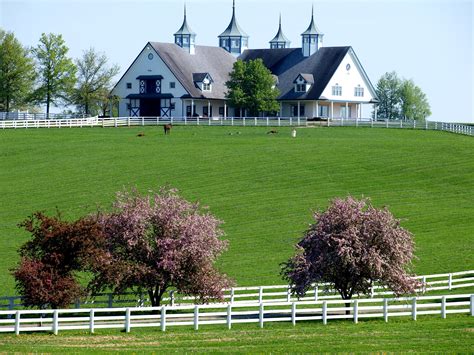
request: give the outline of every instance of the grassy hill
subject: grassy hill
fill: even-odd
[[[326,207],[330,198],[349,195],[371,197],[376,206],[387,205],[396,216],[403,219],[402,225],[414,233],[417,249],[416,273],[423,274],[474,269],[474,138],[444,132],[359,128],[301,128],[296,139],[290,138],[290,129],[282,127],[277,135],[268,135],[266,128],[224,127],[174,127],[170,136],[164,136],[160,127],[136,128],[51,129],[5,130],[0,133],[0,295],[14,294],[14,282],[8,271],[18,260],[16,250],[29,236],[15,225],[34,211],[41,209],[53,214],[57,207],[68,219],[92,212],[97,205],[108,206],[115,192],[126,186],[137,186],[143,192],[167,184],[179,189],[186,198],[200,201],[225,222],[223,226],[231,245],[220,261],[221,268],[235,279],[239,285],[251,285],[281,283],[278,266],[293,253],[292,246],[312,220],[310,211]],[[145,137],[137,137],[138,132],[145,132]]]

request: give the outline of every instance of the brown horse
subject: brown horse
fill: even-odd
[[[167,124],[163,126],[164,128],[164,133],[165,135],[170,134],[171,128],[172,128],[172,124]]]

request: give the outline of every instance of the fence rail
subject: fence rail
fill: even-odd
[[[189,326],[197,330],[203,325],[218,324],[225,325],[229,329],[236,323],[258,323],[262,329],[267,322],[290,322],[294,325],[300,321],[320,321],[324,324],[331,320],[340,319],[349,319],[356,323],[362,318],[383,318],[386,322],[393,317],[407,316],[414,320],[423,315],[439,315],[445,319],[448,314],[467,313],[474,317],[474,294],[460,294],[458,295],[424,296],[417,297],[311,301],[264,303],[252,303],[235,305],[197,305],[167,306],[144,308],[108,308],[0,311],[0,332],[14,333],[47,331],[56,334],[61,330],[88,330],[92,333],[97,329],[122,329],[129,333],[132,328],[149,327],[156,327],[164,331],[170,326]]]
[[[474,134],[474,126],[452,123],[424,121],[426,122],[395,120],[349,119],[338,118],[330,119],[325,119],[314,121],[306,117],[226,117],[195,118],[181,117],[127,117],[105,118],[92,117],[86,118],[70,118],[38,119],[28,119],[0,120],[0,128],[5,129],[34,128],[62,128],[85,127],[108,127],[141,126],[153,126],[166,124],[183,125],[228,126],[266,126],[270,127],[293,126],[335,126],[339,127],[344,126],[382,128],[401,128],[448,131],[449,132],[473,136]]]
[[[329,288],[327,284],[313,284],[311,288],[303,297],[297,298],[291,294],[289,286],[285,285],[256,286],[236,287],[224,290],[224,300],[219,304],[230,304],[235,305],[239,304],[283,302],[306,301],[333,300],[340,299],[340,295],[333,290]],[[420,281],[421,286],[416,293],[424,294],[427,292],[447,290],[451,291],[461,288],[469,288],[474,286],[474,270],[458,272],[430,275],[417,276],[416,279]],[[100,294],[84,302],[78,300],[72,306],[76,308],[104,307],[108,308],[129,306],[132,307],[150,307],[150,300],[143,295],[137,295],[132,293],[128,293],[120,295],[115,295],[111,293]],[[194,304],[196,300],[194,297],[180,295],[172,290],[167,297],[163,298],[163,302],[172,305]],[[5,297],[0,297],[0,309],[6,309],[10,310],[19,309],[23,307],[20,296],[9,296]],[[394,294],[392,292],[378,285],[374,285],[371,291],[371,298],[390,296]]]

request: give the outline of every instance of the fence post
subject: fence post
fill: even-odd
[[[263,299],[263,286],[260,286],[259,289],[259,303],[262,303]]]
[[[53,322],[52,326],[53,334],[56,335],[58,334],[59,323],[58,320],[58,310],[54,310],[53,313]]]
[[[446,317],[446,296],[443,296],[442,298],[441,309],[441,313],[442,319],[445,319]]]
[[[257,117],[254,117],[254,126],[255,126],[259,125],[257,123]]]
[[[175,301],[174,292],[176,291],[172,290],[169,292],[170,298],[170,305],[173,306],[175,305]]]
[[[293,124],[292,121],[292,117],[290,116],[289,120],[290,122],[290,126],[294,125]]]
[[[131,313],[130,308],[126,308],[125,321],[125,332],[128,333],[130,332],[130,315]]]
[[[314,292],[314,301],[318,301],[318,285],[316,284]]]
[[[245,116],[243,118],[243,126],[245,126],[246,125]]]
[[[423,276],[422,281],[423,285],[422,286],[422,294],[425,294],[426,292],[426,276]]]
[[[386,128],[388,128],[388,119],[386,119]]]
[[[403,128],[403,119],[400,119],[400,128]]]
[[[231,294],[230,303],[232,304],[234,303],[235,291],[233,286],[231,289]]]
[[[199,307],[197,304],[194,309],[194,330],[198,330],[199,328]]]
[[[166,307],[164,304],[161,308],[161,316],[160,321],[161,331],[166,331]]]
[[[413,120],[413,129],[417,128],[416,127],[416,120]]]
[[[374,296],[374,285],[372,285],[371,288],[370,294],[370,298],[373,298]]]
[[[114,126],[116,129],[117,125],[117,118],[114,118]]]
[[[300,126],[300,118],[298,115],[297,122],[297,126]]]
[[[144,117],[142,117],[141,124],[143,127],[144,125]]]
[[[327,323],[327,301],[323,301],[322,316],[323,320],[323,324],[326,325]]]
[[[388,299],[386,298],[384,298],[383,305],[384,321],[387,322],[388,322]]]
[[[448,289],[451,290],[452,290],[452,274],[450,273],[448,277]]]
[[[15,321],[15,334],[18,335],[19,335],[20,331],[20,311],[18,311],[16,312]]]
[[[425,120],[425,129],[428,130],[428,122],[429,121]]]
[[[259,308],[259,322],[260,328],[263,328],[264,320],[264,304],[262,303],[260,303]]]
[[[358,323],[358,300],[356,300],[358,299],[354,300],[353,309],[353,315],[354,323]]]
[[[211,126],[211,119],[212,118],[208,117],[208,125]]]
[[[227,325],[228,329],[231,329],[232,317],[232,306],[229,304],[227,307]]]
[[[413,297],[412,302],[412,319],[416,321],[417,317],[417,311],[416,306],[417,308],[417,302],[416,297]]]
[[[294,301],[292,304],[292,323],[294,327],[296,323],[296,304]]]
[[[439,129],[438,128],[438,122],[435,122],[435,130]]]
[[[234,118],[232,115],[231,120],[231,126],[234,126]]]
[[[269,126],[269,117],[266,117],[266,126]]]
[[[94,309],[91,309],[90,312],[89,319],[90,317],[89,322],[89,327],[90,333],[94,334]]]
[[[184,125],[187,125],[187,116],[184,116]]]
[[[471,293],[470,300],[470,315],[474,317],[474,295],[472,294]]]
[[[291,300],[291,286],[289,285],[287,289],[287,302],[290,302]]]
[[[278,116],[278,126],[281,126],[281,118],[282,117]]]
[[[198,127],[200,123],[200,121],[199,116],[196,117],[197,121],[196,120]]]

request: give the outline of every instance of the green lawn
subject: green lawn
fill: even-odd
[[[288,323],[267,323],[262,330],[256,325],[239,325],[228,331],[224,326],[205,326],[197,332],[188,327],[172,328],[163,333],[156,329],[134,329],[127,335],[118,330],[106,331],[99,331],[92,335],[86,332],[60,332],[58,336],[47,334],[36,334],[4,335],[0,336],[0,352],[17,353],[97,353],[112,352],[169,353],[173,352],[184,353],[194,352],[217,353],[264,353],[355,352],[373,352],[470,353],[474,352],[474,318],[467,316],[449,316],[444,320],[437,318],[424,316],[415,321],[407,319],[391,319],[386,324],[382,321],[363,321],[358,324],[347,321],[334,321],[325,326],[318,322],[307,322],[297,323],[295,327]]]
[[[234,278],[239,285],[281,284],[279,265],[293,253],[292,246],[312,220],[311,210],[326,207],[330,198],[350,195],[371,197],[376,206],[387,205],[396,216],[403,219],[403,225],[414,233],[417,247],[416,273],[425,274],[466,270],[474,267],[474,138],[442,132],[387,129],[353,128],[301,128],[296,139],[290,138],[290,128],[280,128],[278,135],[267,135],[267,128],[239,127],[174,127],[170,136],[164,136],[161,127],[130,128],[38,129],[4,130],[0,132],[0,295],[14,294],[14,283],[8,271],[18,260],[16,250],[29,236],[15,225],[35,210],[44,210],[52,214],[57,207],[66,217],[71,218],[94,211],[97,205],[108,206],[116,191],[125,186],[137,186],[143,192],[167,184],[178,188],[186,198],[200,201],[222,220],[231,247],[220,260],[220,267]],[[145,137],[137,137],[138,132],[145,132]]]

